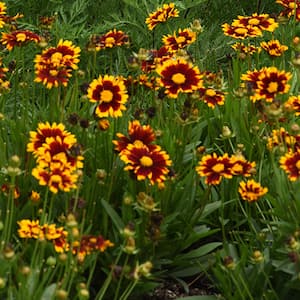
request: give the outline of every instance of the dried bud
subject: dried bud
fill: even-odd
[[[224,257],[223,263],[226,268],[230,270],[233,270],[235,267],[236,266],[234,260],[231,256],[228,256]]]

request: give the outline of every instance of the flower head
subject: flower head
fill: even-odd
[[[175,8],[175,4],[173,3],[168,3],[170,4],[165,4],[161,7],[160,7],[155,11],[149,14],[149,15],[146,19],[145,23],[147,24],[149,30],[153,30],[158,24],[166,22],[169,18],[176,17],[180,16],[179,15],[179,11]]]
[[[171,52],[176,52],[177,50],[185,48],[196,40],[196,33],[193,31],[189,29],[179,29],[178,35],[174,34],[172,35],[165,35],[162,40],[167,50]]]
[[[57,87],[60,85],[67,86],[69,79],[72,75],[71,76],[71,71],[78,68],[77,64],[79,63],[80,48],[73,45],[71,41],[65,40],[67,41],[59,40],[57,47],[51,47],[43,51],[41,55],[37,55],[35,59],[35,71],[36,77],[35,81],[43,83],[48,88]]]
[[[225,101],[225,96],[224,92],[217,90],[213,88],[201,88],[198,90],[200,95],[200,99],[204,101],[208,106],[209,107],[213,109],[217,106],[215,105],[224,105]]]
[[[36,159],[37,165],[32,171],[32,175],[38,180],[40,185],[48,186],[51,192],[56,193],[60,190],[67,192],[73,189],[77,188],[77,183],[79,176],[77,171],[83,167],[83,157],[80,150],[77,150],[78,146],[75,136],[65,130],[64,124],[58,124],[54,123],[51,125],[47,122],[45,123],[39,123],[37,131],[30,131],[30,140],[27,146],[27,151],[32,152]]]
[[[264,99],[268,102],[273,102],[274,98],[278,95],[288,93],[290,86],[288,82],[292,76],[290,72],[282,71],[279,70],[275,67],[265,67],[260,70],[249,71],[241,76],[242,80],[246,81],[246,83],[251,85],[251,89],[254,94],[249,97],[253,102]]]
[[[243,200],[250,202],[252,202],[257,201],[257,200],[268,192],[268,188],[264,187],[261,186],[260,183],[259,183],[252,179],[251,179],[247,181],[242,181],[240,182],[238,191]]]
[[[87,91],[87,95],[90,102],[97,103],[97,106],[95,112],[97,116],[101,118],[110,116],[113,117],[118,117],[122,116],[122,111],[126,110],[125,103],[127,102],[128,96],[126,87],[124,81],[121,77],[117,77],[106,75],[103,77],[100,75],[97,79],[93,80],[90,84]]]
[[[267,42],[265,41],[264,41],[260,43],[262,49],[263,49],[272,57],[277,57],[281,56],[284,52],[288,50],[288,47],[284,45],[280,44],[279,40],[271,40]]]
[[[133,144],[129,144],[120,154],[120,159],[127,164],[124,169],[132,172],[138,180],[142,180],[149,179],[151,184],[160,183],[164,182],[169,171],[168,167],[172,164],[168,154],[164,151],[158,145],[154,145],[150,148],[145,145],[141,141],[137,141]]]
[[[300,116],[300,96],[293,96],[293,95],[288,98],[288,100],[284,103],[284,107],[288,110],[290,110],[294,111],[295,116]]]
[[[283,11],[280,12],[280,16],[285,16],[289,18],[290,18],[295,15],[297,21],[299,21],[300,19],[300,4],[299,0],[276,0],[276,2],[284,7]]]
[[[193,66],[192,64],[188,62],[183,59],[178,59],[174,60],[169,58],[167,61],[163,62],[161,66],[157,67],[156,72],[160,75],[159,82],[160,86],[165,87],[165,94],[172,98],[177,98],[180,93],[191,93],[197,89],[202,87],[202,76],[197,66]]]
[[[128,137],[120,133],[117,133],[118,140],[114,140],[113,142],[115,146],[115,150],[119,152],[122,152],[129,144],[133,144],[137,141],[141,142],[145,145],[149,147],[151,143],[155,140],[155,134],[153,130],[150,126],[151,125],[141,125],[139,121],[138,120],[134,120],[134,121],[129,122],[128,131]]]
[[[33,33],[32,31],[26,30],[18,30],[8,33],[2,32],[1,42],[9,51],[13,50],[14,47],[19,47],[31,42],[39,43],[41,41],[41,37],[37,34]]]
[[[218,156],[216,155],[218,154],[214,153],[212,155],[210,154],[203,156],[203,157],[199,163],[196,168],[197,173],[202,177],[206,177],[205,182],[206,184],[213,185],[218,185],[221,181],[223,177],[226,178],[232,178],[232,169],[233,165],[232,161],[226,152],[223,156]]]
[[[299,148],[295,150],[297,151],[291,151],[293,150],[288,151],[284,156],[281,156],[280,161],[280,166],[287,174],[290,181],[296,181],[300,176],[300,150]]]
[[[89,44],[89,49],[94,49],[97,51],[108,48],[121,47],[119,46],[128,45],[129,43],[129,39],[128,35],[123,32],[123,31],[115,29],[109,31],[103,35],[99,36],[95,35],[91,37]]]

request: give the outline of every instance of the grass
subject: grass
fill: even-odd
[[[15,16],[18,12],[24,17],[5,23],[1,29],[0,110],[0,231],[0,294],[3,299],[143,299],[163,283],[171,280],[181,284],[187,299],[297,299],[299,282],[299,149],[298,83],[299,69],[299,24],[295,18],[277,18],[284,8],[273,1],[178,1],[173,4],[180,14],[149,30],[145,22],[149,15],[164,4],[159,1],[53,1],[38,2],[6,1],[6,8],[0,3],[4,15]],[[269,14],[278,21],[278,28],[270,32],[265,30],[261,36],[242,40],[260,46],[260,42],[277,39],[289,49],[277,57],[271,57],[265,50],[249,55],[233,50],[232,46],[237,40],[224,34],[221,24],[230,23],[239,16],[249,16],[256,12]],[[152,63],[163,43],[162,36],[177,35],[186,28],[198,28],[195,41],[172,54],[174,59],[169,58],[170,53]],[[170,77],[172,85],[192,79],[196,81],[189,90],[174,91],[163,80],[169,66],[178,67],[174,62],[183,64],[191,73],[177,72]],[[188,297],[192,284],[203,276],[212,285],[214,294]],[[27,29],[17,37],[11,49],[5,47],[5,34]],[[119,40],[104,35],[115,29],[119,31]],[[245,74],[255,71],[260,73],[246,80]],[[37,40],[24,41],[29,33]],[[114,101],[116,105],[108,111],[105,107]],[[65,85],[60,77],[51,83],[50,78],[64,76]],[[146,63],[154,68],[149,72],[144,69]],[[49,22],[42,24],[40,17],[47,17]],[[243,181],[248,190],[242,194]],[[155,165],[152,175],[146,172]],[[295,103],[286,105],[293,98]],[[142,81],[144,75],[150,76]]]

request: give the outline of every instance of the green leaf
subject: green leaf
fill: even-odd
[[[218,247],[222,245],[222,243],[220,242],[213,242],[208,244],[207,244],[200,247],[185,254],[179,256],[178,258],[187,260],[188,259],[192,259],[201,257],[209,253]]]
[[[123,229],[125,226],[122,220],[114,209],[108,202],[103,199],[101,199],[101,203],[103,206],[105,210],[110,217],[113,222],[119,231]]]
[[[57,284],[55,283],[54,283],[50,285],[44,290],[44,292],[41,297],[41,300],[52,300],[54,296],[56,289]]]

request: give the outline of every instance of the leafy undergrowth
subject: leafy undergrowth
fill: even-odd
[[[0,2],[1,63],[0,68],[0,235],[0,297],[4,299],[117,299],[184,299],[188,300],[239,299],[298,299],[300,271],[299,259],[300,213],[299,197],[300,157],[300,107],[299,84],[300,50],[300,2],[292,0],[243,1],[179,1],[173,2],[125,0],[121,1],[42,1],[15,1]]]

